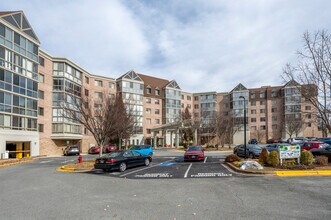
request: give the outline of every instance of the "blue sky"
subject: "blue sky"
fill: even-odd
[[[91,73],[108,76],[115,78],[132,69],[138,72],[163,78],[176,80],[183,90],[191,92],[214,91],[222,92],[230,90],[240,82],[248,87],[259,87],[263,85],[278,85],[283,83],[280,75],[285,64],[296,61],[296,51],[303,46],[302,35],[305,30],[313,32],[320,29],[328,29],[331,24],[331,1],[285,0],[239,0],[235,1],[205,0],[134,1],[100,0],[96,1],[90,0],[71,1],[67,0],[12,0],[0,2],[1,11],[14,10],[23,10],[42,43],[41,47],[46,51],[55,56],[66,57],[75,62]]]

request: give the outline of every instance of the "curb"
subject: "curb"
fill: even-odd
[[[252,174],[257,175],[255,174],[262,175],[276,175],[276,172],[274,171],[264,171],[260,172],[256,171],[252,171],[242,170],[232,164],[228,162],[225,162],[227,163],[223,163],[226,165],[234,171],[240,173],[248,174]]]
[[[67,168],[63,166],[56,168],[57,171],[64,172],[74,172],[75,170],[75,168]]]
[[[30,159],[28,160],[24,160],[20,161],[10,162],[2,164],[0,164],[0,168],[10,166],[16,165],[24,163],[32,162],[33,160],[34,159]]]
[[[299,170],[301,171],[276,171],[276,175],[279,176],[331,176],[331,170],[301,170],[303,171]]]

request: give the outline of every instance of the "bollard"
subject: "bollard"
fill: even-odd
[[[78,157],[78,163],[82,163],[82,156],[80,154]]]

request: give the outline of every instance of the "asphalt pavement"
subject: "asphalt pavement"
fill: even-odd
[[[130,174],[123,178],[114,177],[109,174],[71,173],[57,172],[56,167],[74,161],[78,157],[66,157],[42,158],[32,162],[8,167],[0,168],[0,219],[126,219],[155,219],[159,220],[168,219],[296,219],[331,219],[331,194],[330,177],[285,177],[263,176],[253,177],[238,175],[226,176],[215,178],[195,178],[190,175],[199,175],[201,168],[204,172],[207,166],[211,173],[219,173],[219,165],[213,161],[224,157],[224,153],[210,155],[215,157],[208,163],[198,162],[193,164],[187,174],[187,178],[129,178]],[[179,163],[157,167],[165,170],[179,166],[183,166],[179,171],[180,176],[184,176],[190,163]],[[134,175],[143,175],[147,173],[138,171]],[[167,155],[160,155],[155,157],[163,158]],[[97,156],[83,156],[87,158],[92,158]],[[169,157],[177,157],[169,153]]]

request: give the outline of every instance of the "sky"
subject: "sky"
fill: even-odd
[[[238,0],[234,1],[210,0],[147,0],[143,1],[133,0],[30,0],[0,0],[0,11],[23,10],[31,25],[41,42],[41,48],[53,56],[66,57],[79,65],[90,73],[117,78],[133,68],[136,72],[176,81],[185,92],[204,92],[211,91],[224,92],[232,90],[239,82],[250,89],[268,85],[281,85],[285,82],[281,79],[282,70],[286,63],[295,63],[297,59],[297,51],[303,48],[302,34],[306,31],[314,32],[323,29],[327,30],[331,25],[331,1],[325,0]]]

